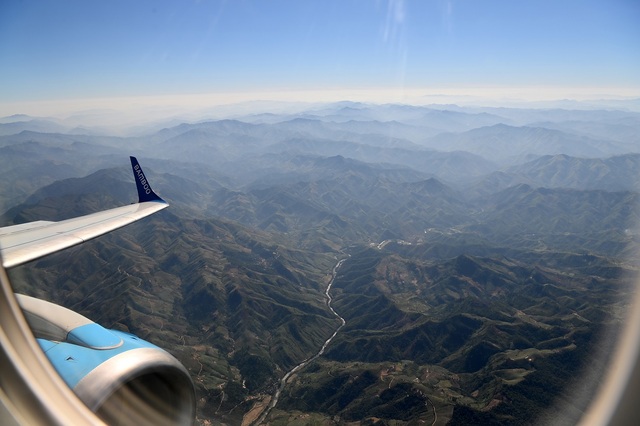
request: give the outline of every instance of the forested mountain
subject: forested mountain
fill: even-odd
[[[638,264],[638,190],[640,147],[640,115],[624,111],[539,110],[338,103],[287,114],[257,114],[173,125],[141,135],[98,136],[78,133],[78,128],[28,117],[3,118],[0,139],[2,225],[38,220],[58,220],[136,201],[126,156],[137,155],[153,187],[170,203],[170,209],[101,238],[11,270],[16,290],[65,305],[108,327],[129,331],[168,349],[187,366],[197,386],[199,424],[251,424],[263,415],[270,424],[362,424],[467,423],[519,424],[563,417],[570,423],[578,419],[590,395],[573,391],[597,387],[580,380],[597,380],[622,322]],[[292,367],[309,361],[284,384],[279,382]],[[273,409],[266,408],[281,385],[283,393]],[[319,356],[314,357],[336,330],[336,334]]]

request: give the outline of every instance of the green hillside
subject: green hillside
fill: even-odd
[[[393,105],[338,104],[314,109],[302,114],[269,114],[171,125],[146,135],[115,137],[42,133],[20,126],[5,126],[0,141],[3,184],[0,188],[2,225],[38,220],[57,220],[135,202],[135,188],[125,156],[137,153],[155,190],[169,202],[171,208],[110,234],[10,271],[16,290],[67,306],[107,327],[128,331],[169,350],[187,367],[197,387],[197,424],[348,425],[389,424],[532,424],[559,418],[575,424],[596,388],[624,317],[638,267],[637,149],[624,152],[637,121],[626,112],[543,110],[434,108]],[[624,118],[626,127],[606,138],[602,134]],[[588,121],[596,133],[591,138],[575,130]]]

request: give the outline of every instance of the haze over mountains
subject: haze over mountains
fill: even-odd
[[[155,189],[172,207],[153,217],[86,244],[11,271],[17,290],[60,303],[110,327],[131,331],[170,350],[188,367],[197,385],[199,423],[250,424],[264,414],[270,424],[340,424],[479,423],[519,424],[533,420],[575,422],[590,395],[573,392],[588,387],[575,381],[593,378],[584,372],[600,372],[623,315],[638,265],[638,187],[640,176],[640,113],[621,110],[516,109],[443,106],[375,105],[343,102],[287,114],[259,114],[168,125],[124,136],[48,119],[14,115],[0,120],[0,202],[3,225],[41,219],[56,220],[136,201],[126,156],[137,155]],[[285,372],[315,355],[342,322],[328,307],[325,291],[331,281],[332,307],[345,323],[322,355],[291,376],[273,410],[265,410]],[[332,270],[340,259],[345,259],[332,280]]]

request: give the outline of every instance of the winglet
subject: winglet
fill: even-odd
[[[130,159],[139,198],[139,203],[151,201],[162,202],[167,203],[163,199],[156,194],[151,188],[148,181],[145,176],[143,171],[135,157],[131,156],[130,155]]]

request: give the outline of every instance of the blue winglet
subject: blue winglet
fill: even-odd
[[[130,159],[136,184],[139,199],[139,203],[151,201],[166,202],[160,197],[152,190],[148,181],[145,176],[143,171],[135,157],[131,156],[130,155]]]

